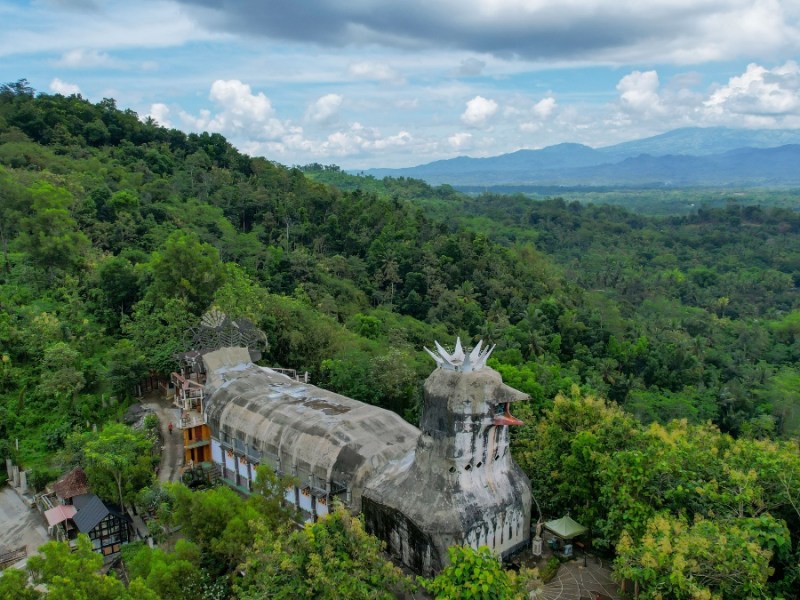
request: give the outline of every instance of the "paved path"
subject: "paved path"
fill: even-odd
[[[610,571],[597,563],[595,558],[590,557],[585,568],[583,558],[564,563],[560,567],[555,578],[539,590],[533,597],[548,600],[587,600],[596,598],[599,593],[601,597],[619,600],[617,585],[611,580]]]
[[[180,418],[180,409],[174,406],[171,401],[165,398],[163,392],[152,392],[145,397],[142,402],[143,407],[154,412],[159,418],[161,433],[164,442],[159,470],[159,482],[176,481],[180,478],[180,469],[183,465],[183,439],[182,432],[177,428]],[[169,434],[168,427],[170,421],[174,427],[173,433]]]
[[[35,554],[39,546],[49,541],[46,529],[46,521],[43,515],[34,508],[29,508],[14,490],[7,486],[3,486],[0,490],[0,550],[12,550],[25,545],[29,555]],[[18,567],[24,565],[24,561],[13,565]]]

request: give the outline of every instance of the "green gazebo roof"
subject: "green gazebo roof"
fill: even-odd
[[[544,528],[548,530],[557,536],[563,539],[568,540],[587,532],[588,528],[580,524],[567,515],[559,519],[549,521],[544,523]]]

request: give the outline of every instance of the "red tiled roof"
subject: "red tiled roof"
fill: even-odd
[[[53,485],[53,490],[59,498],[66,500],[89,492],[89,487],[88,480],[83,470],[79,467],[75,467],[60,480]]]

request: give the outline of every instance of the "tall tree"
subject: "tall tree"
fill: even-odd
[[[120,507],[124,510],[125,504],[125,495],[123,491],[123,485],[128,481],[141,475],[142,459],[149,460],[149,454],[152,444],[143,434],[123,424],[112,423],[105,426],[101,431],[86,434],[84,439],[83,454],[86,468],[90,481],[110,477],[116,487]]]

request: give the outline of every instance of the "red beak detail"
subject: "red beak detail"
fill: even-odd
[[[493,420],[493,424],[497,426],[519,426],[524,424],[522,421],[512,416],[509,411],[509,405],[507,402],[505,405],[505,412],[501,415],[496,415]]]

